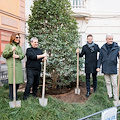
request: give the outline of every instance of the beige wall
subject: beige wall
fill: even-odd
[[[0,9],[9,13],[11,13],[17,16],[19,16],[19,9],[20,5],[19,4],[19,0],[0,0]]]
[[[21,46],[24,46],[25,32],[25,0],[0,0],[0,57],[2,53],[6,44],[9,42],[9,39],[12,33],[15,32],[20,33],[21,35]],[[23,48],[24,50],[24,47]]]

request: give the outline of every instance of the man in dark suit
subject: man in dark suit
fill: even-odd
[[[97,66],[97,54],[100,50],[98,45],[93,42],[93,37],[90,33],[87,37],[87,44],[83,46],[82,51],[80,54],[79,51],[79,49],[76,50],[76,53],[79,53],[79,58],[80,57],[84,57],[82,56],[85,55],[85,66],[86,80],[86,86],[87,92],[86,97],[89,97],[90,95],[90,75],[92,72],[93,82],[93,86],[94,92],[96,92],[97,86],[97,74],[96,70]]]

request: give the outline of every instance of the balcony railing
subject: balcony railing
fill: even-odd
[[[72,10],[74,14],[73,15],[73,16],[78,17],[89,17],[90,15],[90,11],[87,7],[88,3],[87,2],[89,1],[85,0],[70,0]]]
[[[86,0],[70,0],[70,1],[72,8],[86,8]]]

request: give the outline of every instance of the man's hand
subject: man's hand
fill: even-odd
[[[47,53],[45,53],[44,52],[43,57],[47,57]]]
[[[76,51],[76,53],[79,53],[79,48],[77,48]]]
[[[47,57],[44,57],[44,60],[47,60]]]
[[[42,60],[42,61],[47,60],[47,57],[44,57]]]
[[[97,68],[96,71],[99,72],[100,68]]]
[[[45,53],[41,55],[37,55],[37,59],[38,59],[42,58],[47,57],[47,53]]]

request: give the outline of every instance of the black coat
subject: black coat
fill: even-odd
[[[113,74],[117,74],[117,57],[119,57],[119,48],[118,44],[114,42],[113,44],[114,44],[112,48],[108,54],[107,49],[105,43],[101,48],[98,62],[97,67],[98,68],[100,68],[101,63],[102,65],[102,73]]]
[[[79,55],[79,57],[83,57],[84,54],[85,56],[85,73],[96,73],[97,63],[97,54],[100,50],[98,45],[96,44],[94,44],[94,47],[95,51],[93,52],[90,51],[90,49],[87,44],[83,46],[82,51]]]

